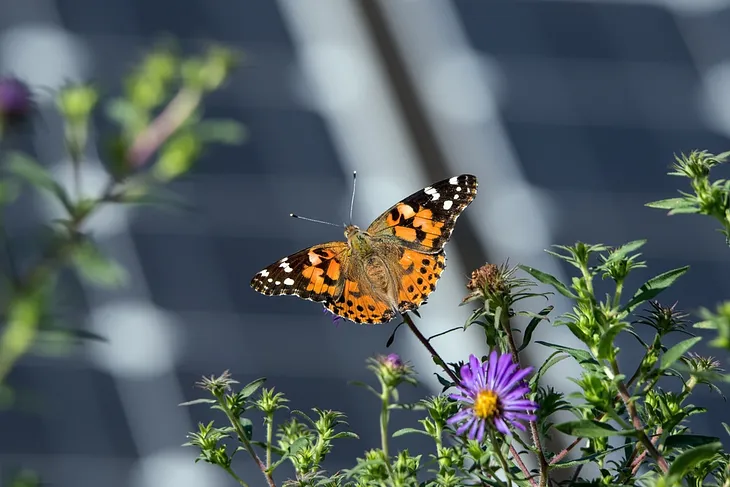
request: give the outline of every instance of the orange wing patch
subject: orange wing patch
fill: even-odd
[[[440,221],[434,220],[434,216],[432,210],[418,206],[416,210],[411,206],[405,203],[399,203],[387,214],[386,221],[387,227],[391,227],[395,236],[409,242],[415,242],[429,248],[433,248],[437,240],[442,236],[443,232],[444,223]]]
[[[374,324],[383,323],[391,320],[395,314],[388,304],[370,295],[362,293],[357,282],[345,279],[344,288],[341,296],[337,301],[326,304],[326,307],[333,313],[356,323],[363,323]]]
[[[441,253],[433,255],[423,253],[405,248],[399,262],[404,271],[399,294],[399,310],[402,312],[415,309],[425,302],[428,296],[435,290],[436,284],[445,267],[445,255]]]
[[[305,289],[316,294],[327,294],[330,296],[335,296],[342,266],[335,258],[337,254],[332,250],[324,248],[314,248],[309,251],[304,265],[301,274],[308,282]]]

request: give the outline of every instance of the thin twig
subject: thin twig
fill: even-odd
[[[418,339],[426,348],[432,356],[437,359],[437,361],[452,380],[457,385],[460,381],[459,377],[447,366],[445,362],[431,345],[422,333],[418,330],[409,314],[407,313],[403,313],[403,318],[405,322]]]
[[[634,428],[638,431],[638,438],[650,456],[652,456],[663,473],[667,473],[669,469],[667,461],[650,440],[646,434],[642,423],[635,405],[626,386],[622,381],[618,381],[617,386],[619,394],[626,407]],[[621,373],[615,360],[611,364],[613,372],[617,376]]]

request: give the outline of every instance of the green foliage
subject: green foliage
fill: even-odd
[[[178,56],[168,47],[159,47],[148,54],[125,80],[125,92],[118,98],[106,99],[95,85],[84,83],[66,85],[55,94],[55,105],[63,123],[66,148],[74,177],[71,187],[63,186],[47,169],[47,165],[30,154],[19,152],[3,137],[19,126],[9,118],[20,114],[0,109],[0,207],[0,246],[6,254],[3,260],[10,265],[3,269],[2,320],[0,327],[0,389],[5,397],[12,397],[12,389],[6,380],[17,361],[32,350],[43,350],[49,342],[73,344],[80,340],[102,338],[89,333],[61,326],[62,316],[55,311],[58,301],[56,294],[59,273],[69,266],[83,279],[93,286],[118,287],[126,284],[126,271],[107,256],[95,242],[86,224],[104,205],[175,201],[161,188],[170,179],[186,175],[209,143],[240,143],[245,133],[236,121],[202,119],[203,95],[221,87],[233,67],[234,53],[221,47],[213,47],[205,54],[195,58],[201,63],[195,80],[188,80],[190,60]],[[4,223],[6,214],[18,210],[11,205],[23,191],[34,191],[56,204],[63,214],[39,231],[38,260],[22,267],[16,265]],[[112,142],[100,158],[109,172],[106,186],[100,194],[90,195],[81,188],[80,173],[90,141],[89,123],[101,103],[120,128],[107,136]],[[29,94],[30,90],[19,80],[3,83],[2,89],[14,88],[16,94]],[[15,100],[14,109],[32,107],[28,100]],[[11,485],[31,485],[27,479]],[[164,168],[163,177],[155,177],[159,172],[158,166]],[[177,165],[169,163],[176,153]]]
[[[682,197],[666,199],[649,203],[645,205],[654,208],[669,210],[668,215],[681,214],[700,214],[713,217],[722,224],[721,230],[730,246],[730,181],[723,179],[710,181],[710,173],[713,168],[727,162],[730,152],[714,155],[706,151],[694,151],[687,155],[675,156],[676,162],[670,175],[689,179],[692,193],[680,191]]]

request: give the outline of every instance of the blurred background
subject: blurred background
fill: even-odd
[[[437,180],[468,172],[479,177],[479,196],[460,219],[447,250],[448,268],[418,322],[427,336],[462,324],[471,310],[458,307],[469,272],[488,261],[527,264],[567,280],[572,272],[542,251],[552,245],[580,241],[616,245],[646,237],[644,256],[650,267],[634,273],[634,288],[653,275],[688,263],[692,269],[660,300],[691,312],[730,297],[728,249],[711,218],[667,215],[643,206],[646,202],[672,197],[683,180],[666,176],[674,154],[703,148],[716,154],[730,149],[730,0],[563,1],[467,0],[157,0],[0,0],[0,75],[19,76],[35,88],[41,118],[25,141],[43,163],[64,178],[63,132],[51,100],[53,91],[67,82],[94,80],[108,93],[119,90],[120,79],[161,36],[173,36],[184,50],[215,40],[244,51],[245,60],[224,89],[207,98],[206,116],[235,118],[246,126],[249,139],[241,146],[213,146],[188,175],[170,185],[195,208],[191,213],[144,208],[107,209],[91,228],[105,251],[129,270],[131,283],[122,291],[99,291],[66,274],[60,295],[67,320],[109,339],[106,343],[88,342],[60,356],[28,355],[8,378],[19,397],[12,409],[0,412],[0,474],[18,466],[37,470],[48,485],[83,487],[233,485],[216,467],[193,463],[196,451],[180,447],[187,433],[212,417],[206,408],[179,408],[177,404],[203,394],[192,386],[200,377],[228,370],[242,383],[264,376],[300,410],[316,406],[344,411],[360,440],[341,440],[326,463],[331,470],[350,466],[354,457],[379,444],[376,399],[346,381],[372,379],[363,367],[368,356],[396,351],[420,370],[423,390],[403,390],[406,401],[426,391],[439,392],[430,357],[404,328],[389,350],[385,346],[396,322],[380,326],[333,325],[319,305],[288,297],[268,298],[249,289],[250,278],[264,266],[308,245],[344,238],[340,229],[289,219],[290,212],[339,223],[347,220],[353,169],[359,178],[354,220],[362,227],[401,198]],[[37,224],[53,215],[41,199],[27,198],[6,217],[15,253],[32,261]],[[479,332],[469,329],[433,341],[448,362],[484,351]],[[699,389],[694,404],[711,408],[692,425],[698,434],[716,434],[717,420],[730,420],[723,397]],[[565,330],[545,323],[536,338],[576,346]],[[548,379],[559,389],[575,389],[564,377],[576,371],[563,361]],[[264,481],[246,459],[238,458],[242,477],[259,486]],[[86,187],[104,179],[100,164],[84,164]],[[626,369],[637,362],[638,343],[623,339]],[[420,413],[395,414],[393,429],[413,425]],[[549,354],[538,344],[526,356],[537,365]],[[567,303],[555,296],[553,317],[568,310]],[[404,437],[394,443],[422,449],[416,439]],[[534,301],[526,306],[537,312],[545,303]],[[104,122],[93,129],[103,135]]]

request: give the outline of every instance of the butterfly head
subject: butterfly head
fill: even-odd
[[[347,239],[350,248],[361,254],[370,252],[371,246],[370,240],[368,234],[355,225],[346,225],[344,234]]]

